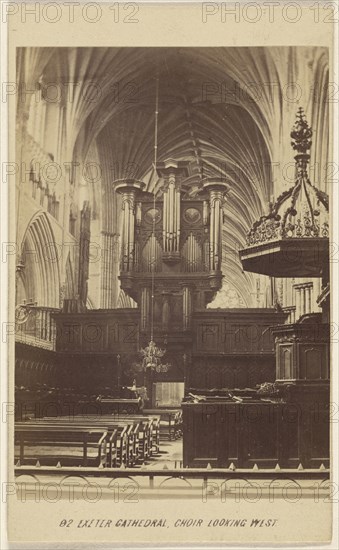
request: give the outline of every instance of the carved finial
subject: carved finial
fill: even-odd
[[[291,141],[292,148],[300,154],[305,154],[310,148],[313,142],[309,139],[312,137],[312,130],[309,126],[303,110],[300,106],[297,113],[297,119],[293,127],[290,135],[293,141]]]

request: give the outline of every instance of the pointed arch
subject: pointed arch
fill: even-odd
[[[27,300],[32,300],[40,306],[59,307],[60,283],[59,255],[60,251],[56,245],[55,238],[47,214],[43,212],[38,212],[31,220],[27,227],[23,238],[21,250],[22,250],[21,257],[23,265],[21,277],[21,294],[24,294]]]
[[[137,307],[135,302],[121,289],[120,290],[118,298],[117,307],[118,308],[133,308]]]

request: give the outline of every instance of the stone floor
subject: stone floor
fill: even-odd
[[[182,467],[183,453],[183,442],[182,438],[172,441],[160,441],[160,452],[157,456],[152,456],[142,467],[149,469],[158,468],[162,469],[165,465],[169,468],[178,468]]]
[[[16,480],[18,498],[32,500],[42,498],[46,486],[56,487],[57,497],[65,501],[71,498],[77,501],[85,498],[89,501],[96,499],[99,490],[100,499],[127,502],[133,497],[135,501],[159,499],[182,499],[209,500],[227,502],[238,502],[243,498],[248,503],[251,499],[262,498],[282,500],[287,490],[295,497],[294,491],[298,490],[304,499],[321,499],[328,498],[330,490],[329,484],[318,480],[304,479],[294,483],[293,478],[276,480],[267,478],[252,480],[242,478],[241,474],[234,479],[225,470],[225,479],[213,479],[213,470],[209,471],[210,479],[207,485],[202,477],[173,477],[166,474],[166,469],[182,468],[183,446],[183,438],[173,441],[164,440],[160,442],[160,453],[150,459],[145,463],[134,467],[135,470],[143,470],[144,474],[133,477],[130,473],[124,477],[115,478],[112,474],[101,477],[94,477],[85,474],[80,471],[71,475],[64,473],[62,468],[50,475],[39,475],[39,469],[32,475],[28,475],[23,472],[19,474]],[[164,469],[164,475],[152,477],[152,470],[161,470]],[[74,484],[71,493],[69,487]],[[100,470],[103,475],[105,470]]]

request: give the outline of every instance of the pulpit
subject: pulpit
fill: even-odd
[[[309,151],[312,144],[312,130],[309,126],[301,107],[297,114],[297,119],[291,133],[292,147],[297,153],[295,157],[295,184],[278,198],[275,204],[270,206],[270,213],[254,223],[248,235],[247,247],[239,253],[245,269],[280,277],[321,277],[323,289],[317,301],[323,309],[322,313],[304,313],[310,310],[310,283],[301,280],[296,286],[296,315],[293,323],[272,327],[272,333],[275,339],[276,361],[276,372],[275,389],[281,396],[286,406],[295,405],[300,412],[290,433],[294,432],[297,452],[301,462],[309,467],[318,466],[320,460],[324,465],[329,463],[329,407],[330,389],[329,385],[330,371],[329,349],[330,337],[329,312],[329,207],[328,196],[319,190],[312,184],[308,175]]]
[[[312,133],[305,118],[303,111],[299,109],[296,123],[291,133],[293,149],[297,151],[295,158],[296,183],[270,206],[270,212],[255,222],[248,233],[246,247],[240,251],[240,258],[245,270],[277,277],[322,277],[323,290],[317,300],[324,313],[309,314],[310,284],[302,280],[295,286],[297,295],[296,316],[294,324],[275,324],[270,331],[275,343],[275,377],[250,388],[232,387],[225,385],[203,390],[198,388],[187,397],[183,406],[184,426],[184,466],[201,466],[245,468],[323,468],[329,465],[329,341],[330,337],[329,316],[329,243],[328,196],[312,185],[307,172]],[[246,351],[246,346],[242,346],[242,352]]]
[[[307,152],[311,146],[312,131],[306,120],[302,109],[300,108],[297,116],[297,120],[291,134],[293,149],[297,151],[295,158],[295,168],[296,178],[293,186],[278,197],[274,204],[270,203],[270,211],[254,223],[247,236],[247,246],[239,252],[244,270],[276,277],[321,277],[328,280],[329,250],[329,205],[328,196],[313,185],[308,177],[308,164],[311,156]]]

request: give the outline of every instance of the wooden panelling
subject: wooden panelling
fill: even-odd
[[[194,356],[186,377],[186,383],[188,387],[192,389],[235,388],[243,388],[248,387],[253,388],[258,384],[266,382],[274,382],[275,378],[275,359],[273,354],[270,356],[266,355],[262,357],[251,356],[239,357],[235,356],[221,357],[198,357]]]
[[[213,355],[221,354],[226,355],[260,355],[267,354],[269,355],[274,353],[274,339],[271,333],[270,327],[284,322],[285,314],[279,313],[272,309],[227,309],[223,310],[219,309],[216,310],[210,309],[193,314],[193,331],[196,336],[193,348],[194,353],[206,355],[206,354]]]
[[[138,350],[139,334],[139,310],[135,309],[126,310],[97,311],[89,311],[85,313],[75,314],[64,314],[62,313],[55,315],[57,328],[56,349],[59,352],[86,353],[128,353]]]
[[[205,467],[209,464],[214,467],[229,467],[232,461],[235,467],[252,468],[256,463],[259,468],[274,468],[278,463],[280,467],[298,467],[300,463],[305,467],[319,468],[321,464],[328,465],[329,461],[329,411],[326,405],[329,390],[325,387],[314,392],[309,388],[306,392],[302,389],[296,389],[292,399],[271,403],[254,399],[247,402],[238,403],[216,398],[214,403],[183,403],[184,437],[184,467]]]

